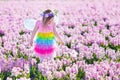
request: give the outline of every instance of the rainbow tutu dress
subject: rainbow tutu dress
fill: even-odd
[[[45,58],[49,57],[54,56],[55,52],[54,54],[56,46],[55,36],[53,32],[53,25],[45,26],[46,27],[42,26],[42,22],[38,21],[36,23],[36,27],[37,25],[39,27],[38,31],[36,35],[35,43],[34,50],[37,56],[41,58]]]

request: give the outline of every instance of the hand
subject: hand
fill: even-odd
[[[65,45],[62,41],[61,44],[62,46]]]

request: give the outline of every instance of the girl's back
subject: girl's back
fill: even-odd
[[[39,27],[38,31],[41,32],[45,33],[44,32],[46,33],[47,32],[53,32],[53,26],[54,25],[50,24],[46,26],[43,26],[43,24],[39,19],[36,23],[36,27],[37,25]]]
[[[40,27],[38,29],[38,31],[36,37],[34,51],[36,52],[36,56],[37,55],[40,57],[44,58],[48,57],[52,57],[54,55],[54,51],[56,46],[55,41],[55,36],[53,32],[53,26],[55,26],[51,24],[47,26],[43,26],[42,22],[41,21],[37,21],[36,24],[36,26]]]
[[[40,57],[41,61],[43,60],[41,59],[48,58],[52,58],[56,56],[55,51],[57,47],[56,41],[58,39],[63,46],[64,44],[62,40],[59,36],[57,32],[55,27],[54,18],[55,14],[49,9],[45,10],[41,15],[42,17],[42,21],[39,21],[39,19],[36,23],[36,26],[33,31],[30,43],[32,46],[34,35],[35,37],[35,33],[37,32],[35,42],[34,50],[37,56]],[[48,25],[49,26],[44,26],[44,25]],[[56,38],[57,36],[57,39]]]

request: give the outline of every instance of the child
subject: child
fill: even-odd
[[[40,60],[42,63],[43,59],[49,58],[53,58],[55,54],[54,51],[55,53],[56,46],[55,37],[57,37],[61,44],[62,45],[64,45],[63,41],[61,39],[56,31],[55,24],[53,20],[54,20],[54,14],[51,10],[47,9],[49,10],[45,10],[42,15],[43,16],[42,21],[42,22],[38,20],[36,23],[36,25],[32,33],[31,39],[30,43],[32,47],[33,41],[33,39],[37,31],[37,34],[35,42],[34,50],[37,56],[40,57]]]

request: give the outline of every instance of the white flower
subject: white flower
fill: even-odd
[[[23,77],[19,79],[15,79],[18,80],[30,80],[30,78],[27,79],[26,77]]]
[[[12,78],[7,77],[7,80],[12,80]],[[0,78],[0,80],[1,80],[1,79]]]
[[[22,69],[19,67],[13,67],[11,72],[12,72],[13,77],[14,76],[21,75],[22,73],[21,74]]]
[[[49,15],[47,14],[45,14],[45,17],[49,17]]]
[[[29,64],[24,64],[24,71],[27,73],[29,73]]]

